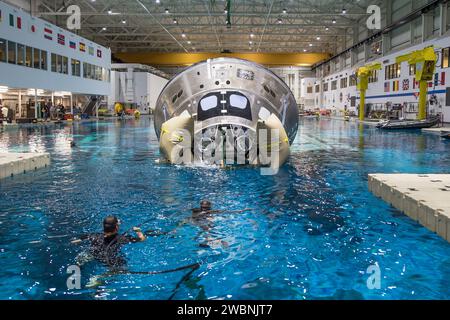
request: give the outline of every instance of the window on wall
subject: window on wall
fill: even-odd
[[[308,86],[307,89],[307,93],[309,94],[313,93],[313,87],[312,86]]]
[[[370,71],[368,79],[368,83],[374,83],[378,81],[378,70],[373,70],[371,71]]]
[[[62,73],[63,71],[63,65],[62,56],[58,55],[56,55],[57,59],[57,71],[58,73]]]
[[[348,84],[348,79],[346,76],[344,79],[343,77],[340,81],[340,88],[347,88]]]
[[[72,75],[75,76],[80,76],[81,67],[80,65],[80,61],[75,59],[71,59],[71,63]]]
[[[328,91],[328,82],[325,82],[323,85],[323,91],[326,92]]]
[[[331,90],[336,90],[337,88],[337,80],[335,80],[331,82]]]
[[[385,80],[395,79],[400,77],[401,72],[401,68],[400,64],[396,63],[395,63],[385,67]]]
[[[7,42],[8,48],[8,63],[12,64],[16,64],[16,43],[11,41],[10,41]]]
[[[61,56],[62,60],[62,72],[60,73],[67,74],[68,74],[68,59],[69,58]]]
[[[17,44],[17,64],[20,65],[25,65],[25,46],[21,44]]]
[[[103,68],[99,66],[92,65],[88,63],[83,63],[83,77],[87,79],[89,79],[101,81],[109,81],[109,70],[105,68]]]
[[[64,74],[68,74],[68,58],[63,56],[62,56],[52,53],[51,56],[51,68],[52,72],[55,72]]]
[[[414,64],[410,64],[409,67],[409,75],[411,76],[415,76],[416,72],[416,65]]]
[[[40,69],[40,50],[35,48],[33,51],[33,67],[37,69]]]
[[[450,52],[450,48],[446,48],[442,49],[442,68],[448,68],[449,66],[449,60]]]
[[[357,82],[357,76],[355,75],[351,75],[349,78],[349,84],[352,88],[352,86],[356,86]]]
[[[320,86],[318,83],[315,87],[315,92],[318,93],[320,92]]]
[[[33,48],[27,46],[25,51],[26,53],[25,61],[25,65],[28,67],[32,67],[33,65]]]
[[[48,70],[47,64],[48,66],[47,59],[47,51],[43,50],[41,50],[40,53],[41,61],[40,59],[41,63],[41,69],[44,70]]]
[[[51,55],[51,71],[53,72],[57,72],[57,55],[53,53]]]
[[[0,62],[6,62],[6,40],[2,39],[0,39]]]

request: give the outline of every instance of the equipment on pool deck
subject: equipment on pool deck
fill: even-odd
[[[437,58],[433,45],[422,50],[414,51],[408,54],[403,55],[396,58],[396,63],[400,63],[406,61],[411,65],[415,65],[416,72],[415,73],[415,80],[419,82],[419,111],[417,117],[418,120],[422,120],[426,119],[426,100],[428,88],[428,81],[432,80],[434,75]]]
[[[160,143],[161,155],[171,163],[188,162],[191,158],[195,164],[229,164],[233,163],[279,167],[287,160],[289,148],[296,136],[298,127],[298,108],[294,97],[288,86],[274,73],[260,65],[244,60],[232,58],[217,58],[201,62],[188,68],[173,78],[165,87],[158,98],[154,116],[155,130]],[[267,161],[268,157],[260,156],[265,153],[273,160],[278,154],[278,161]],[[265,140],[264,148],[258,143]],[[268,150],[264,152],[266,145]]]
[[[429,128],[436,125],[440,123],[441,119],[440,115],[437,115],[424,120],[389,120],[383,121],[378,123],[376,127],[382,129],[390,130],[397,129],[416,129]]]
[[[368,88],[368,79],[371,74],[375,71],[377,70],[381,70],[381,63],[375,62],[377,63],[372,63],[361,67],[356,71],[357,77],[357,88],[360,92],[360,98],[359,117],[359,121],[363,121],[365,117],[365,97],[366,91]]]

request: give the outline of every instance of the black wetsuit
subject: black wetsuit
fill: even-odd
[[[111,236],[105,237],[105,235],[101,233],[94,234],[89,234],[81,239],[90,241],[89,254],[95,259],[111,267],[124,267],[127,263],[121,252],[121,247],[126,244],[131,243],[139,242],[141,239],[132,236],[116,234]]]

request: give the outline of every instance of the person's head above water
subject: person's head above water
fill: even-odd
[[[211,208],[212,206],[210,201],[206,200],[202,200],[200,203],[200,208],[202,211],[206,211],[211,210]]]
[[[103,221],[103,227],[104,233],[116,233],[118,232],[120,223],[116,216],[107,216]]]

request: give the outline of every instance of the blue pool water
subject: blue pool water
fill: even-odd
[[[367,173],[450,173],[450,144],[435,136],[411,132],[380,132],[372,127],[360,127],[356,124],[330,120],[302,120],[289,160],[276,176],[262,176],[257,168],[229,170],[169,166],[154,163],[160,154],[151,119],[142,119],[138,121],[89,123],[68,125],[0,129],[0,151],[45,151],[51,153],[52,162],[49,168],[0,181],[0,299],[166,299],[173,294],[175,299],[450,299],[450,244],[375,197],[367,190]],[[150,238],[145,242],[122,247],[131,271],[164,270],[198,262],[202,265],[176,287],[187,271],[157,275],[120,274],[103,277],[93,288],[85,285],[96,275],[106,274],[107,268],[96,263],[86,264],[81,271],[81,290],[67,290],[67,268],[86,247],[69,244],[71,239],[79,235],[99,231],[103,217],[113,213],[121,218],[123,231],[144,221],[143,229],[177,230],[173,235]],[[189,210],[204,198],[211,200],[218,209],[253,209],[245,213],[218,215],[208,222],[209,230],[203,225],[189,223]],[[367,288],[367,268],[376,263],[380,267],[381,289]],[[69,142],[74,139],[79,147],[71,150]]]

